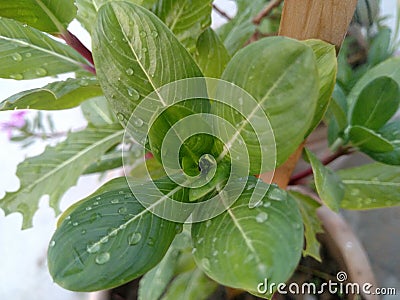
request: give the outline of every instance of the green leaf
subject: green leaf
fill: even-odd
[[[389,77],[382,76],[375,79],[370,82],[364,87],[352,108],[352,113],[350,121],[350,124],[363,126],[373,130],[377,130],[380,128],[395,114],[399,107],[400,101],[400,94],[399,87],[396,81],[395,81]]]
[[[90,165],[84,170],[83,174],[90,174],[104,172],[121,167],[123,165],[122,154],[121,150],[117,150],[119,151],[114,151],[103,155],[95,162]]]
[[[55,82],[49,84],[41,88],[24,91],[14,95],[6,99],[0,103],[0,110],[28,109],[47,110],[56,110],[67,109],[78,106],[85,100],[102,95],[102,90],[95,79],[74,79],[70,78],[65,81]]]
[[[174,300],[178,299],[193,300],[205,300],[209,298],[214,292],[217,288],[218,284],[208,278],[200,269],[197,268],[192,271],[189,271],[178,275],[173,281],[168,289],[166,293],[161,299],[164,300]],[[150,300],[154,300],[151,298],[145,298]]]
[[[338,175],[330,169],[324,166],[319,160],[313,153],[306,149],[305,151],[310,161],[313,171],[314,175],[314,179],[317,191],[321,199],[328,207],[334,211],[338,211],[340,207],[340,202],[342,201],[344,194],[344,187]]]
[[[348,135],[353,145],[359,147],[363,151],[384,152],[388,152],[394,150],[393,145],[388,140],[378,133],[367,128],[360,126],[350,126]]]
[[[139,6],[130,3],[117,1],[104,4],[99,11],[96,27],[93,38],[93,53],[99,81],[107,98],[120,119],[125,119],[125,123],[141,99],[165,84],[181,79],[202,76],[201,72],[191,56],[178,41],[171,32],[157,17],[147,10]]]
[[[112,288],[123,284],[143,274],[155,266],[163,258],[176,234],[182,230],[182,225],[158,217],[152,214],[137,201],[130,190],[125,177],[108,182],[98,191],[81,201],[65,213],[62,221],[52,238],[48,252],[48,262],[49,270],[55,282],[67,289],[77,291],[91,291]],[[158,183],[160,187],[168,190],[174,185],[167,181]]]
[[[303,219],[304,225],[306,246],[303,252],[303,256],[310,256],[320,262],[322,261],[320,254],[320,244],[316,237],[317,233],[323,233],[321,223],[317,216],[317,210],[321,205],[316,201],[310,197],[295,191],[291,191],[290,194],[297,202]]]
[[[69,24],[75,17],[77,9],[76,8],[73,0],[20,0],[16,1],[0,0],[0,16],[16,20],[22,23],[26,24],[39,30],[51,33],[63,33]]]
[[[379,163],[374,163],[359,167],[342,170],[338,172],[345,186],[345,195],[341,204],[341,208],[358,210],[363,209],[372,209],[386,207],[396,206],[400,205],[400,167],[396,166],[390,166]]]
[[[331,98],[331,96],[335,86],[337,69],[337,64],[335,47],[328,43],[324,42],[320,40],[308,40],[304,42],[304,43],[312,48],[316,57],[320,85],[319,92],[319,96],[317,104],[315,113],[313,119],[312,124],[306,135],[307,136],[317,127],[323,118],[328,108]]]
[[[76,0],[76,5],[78,8],[77,19],[89,33],[92,33],[94,27],[96,22],[97,12],[102,5],[108,2],[112,2],[116,0]],[[145,6],[148,8],[157,0],[123,0],[129,2],[140,5]]]
[[[328,124],[328,141],[330,146],[334,144],[336,140],[340,137],[346,128],[348,124],[347,119],[347,102],[346,97],[343,91],[339,85],[336,85],[332,95],[332,99],[329,105],[328,110],[326,115],[326,119]]]
[[[155,14],[168,26],[178,39],[190,52],[194,52],[197,39],[204,30],[211,25],[211,20],[212,0],[158,0],[154,9]]]
[[[59,210],[58,206],[61,197],[71,186],[75,185],[79,177],[90,164],[94,162],[111,147],[121,142],[123,135],[123,130],[118,126],[113,126],[104,128],[95,128],[89,127],[82,131],[69,134],[67,140],[54,147],[48,147],[41,155],[27,159],[18,166],[17,175],[20,180],[20,188],[14,192],[8,192],[0,202],[0,206],[4,211],[6,215],[15,212],[20,212],[23,216],[23,228],[29,228],[32,224],[32,217],[37,209],[40,198],[44,195],[49,195],[50,201],[50,205],[58,214]]]
[[[390,57],[392,53],[390,49],[391,39],[391,30],[387,27],[381,27],[379,31],[374,37],[369,48],[368,53],[368,61],[371,66],[374,66],[382,62]]]
[[[208,28],[201,34],[197,42],[196,47],[197,51],[194,56],[195,59],[203,73],[207,77],[220,78],[226,66],[230,59],[230,57],[225,47],[216,33],[210,28]]]
[[[119,122],[112,110],[110,105],[105,98],[106,97],[100,96],[102,97],[97,97],[84,102],[81,104],[81,108],[84,115],[87,121],[97,127],[100,127],[106,125],[115,124]]]
[[[240,86],[255,98],[260,105],[257,109],[261,108],[268,115],[275,137],[278,165],[282,164],[297,148],[304,139],[314,117],[314,113],[318,99],[319,84],[317,67],[314,54],[311,48],[298,41],[282,37],[272,37],[263,39],[248,46],[237,53],[228,64],[221,78]],[[235,114],[231,113],[230,120],[228,115],[224,118],[237,124],[237,120],[232,120]],[[252,119],[253,115],[249,115],[243,122],[247,123]]]
[[[257,294],[257,286],[268,278],[268,284],[285,282],[296,268],[300,258],[303,246],[303,229],[301,216],[296,203],[284,190],[262,183],[268,191],[262,202],[254,208],[249,209],[249,201],[253,191],[250,187],[254,186],[255,178],[249,178],[248,186],[236,202],[223,213],[210,220],[192,225],[192,236],[194,247],[194,256],[197,264],[209,277],[223,285],[244,290]],[[227,200],[221,195],[223,201]],[[264,297],[269,295],[260,295]]]
[[[237,6],[237,13],[235,17],[231,20],[217,29],[217,32],[224,44],[230,55],[234,55],[238,50],[244,46],[246,42],[250,39],[251,35],[255,32],[256,28],[252,20],[260,11],[264,6],[266,2],[265,0],[236,0]]]
[[[372,158],[377,161],[388,164],[395,165],[400,165],[400,121],[395,121],[387,124],[379,131],[380,136],[387,141],[392,145],[393,149],[392,151],[384,152],[376,152],[369,150],[363,149],[363,152],[367,154]]]
[[[0,77],[19,80],[24,79],[31,79],[77,71],[86,66],[87,62],[82,56],[70,47],[51,38],[46,34],[36,29],[24,25],[16,21],[4,18],[0,18]]]

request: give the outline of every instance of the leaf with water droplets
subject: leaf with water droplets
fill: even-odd
[[[182,225],[158,217],[142,206],[132,193],[124,176],[108,182],[93,194],[73,205],[61,216],[58,227],[52,239],[56,244],[48,249],[48,263],[50,272],[55,282],[67,289],[77,291],[91,291],[111,288],[125,283],[142,275],[160,262],[177,233],[177,227]],[[155,183],[162,191],[170,191],[177,186],[169,180],[160,180]],[[96,219],[92,222],[88,216],[87,207],[91,207],[90,213],[96,214]],[[181,200],[186,196],[181,190],[174,195]],[[85,236],[81,234],[82,228],[86,230]],[[78,226],[73,226],[71,222],[77,222]],[[76,254],[80,257],[79,262],[75,258]],[[74,243],[69,242],[74,239]]]
[[[338,211],[340,207],[340,202],[342,201],[344,194],[344,186],[338,175],[333,171],[327,167],[324,166],[320,161],[313,153],[306,149],[305,150],[306,154],[311,164],[313,171],[314,175],[314,179],[317,191],[322,201],[331,209],[335,211]]]
[[[37,78],[82,70],[82,67],[87,67],[90,65],[80,54],[70,47],[60,42],[55,40],[48,35],[38,30],[22,24],[17,21],[0,17],[0,77],[20,80]]]
[[[93,98],[98,97],[102,95],[102,90],[95,79],[85,79],[87,84],[83,86],[82,83],[82,79],[74,79],[70,78],[64,81],[54,82],[40,88],[24,91],[11,96],[0,103],[0,110],[26,109],[28,106],[30,109],[47,110],[56,110],[67,109],[78,106],[80,104],[84,101]]]
[[[291,191],[290,194],[297,202],[303,219],[304,225],[305,238],[306,246],[303,252],[303,256],[310,256],[317,260],[321,262],[322,260],[320,254],[320,244],[316,236],[318,233],[322,233],[323,231],[320,221],[317,216],[317,209],[321,206],[318,202],[308,196],[295,191]]]
[[[61,1],[55,0],[26,0],[10,1],[4,0],[0,2],[0,16],[16,20],[20,22],[49,33],[63,33],[66,29],[68,25],[75,17],[77,11],[73,0],[65,0]]]
[[[5,211],[6,215],[15,212],[19,212],[23,214],[23,228],[27,228],[31,226],[33,216],[37,209],[40,198],[44,195],[49,195],[50,199],[50,205],[58,214],[61,197],[71,186],[75,185],[78,179],[87,167],[112,147],[120,143],[124,132],[119,126],[111,126],[100,128],[89,127],[79,132],[70,133],[65,141],[53,147],[48,146],[41,155],[29,158],[20,164],[17,169],[17,175],[20,180],[20,186],[18,190],[14,192],[7,192],[3,199],[0,200],[0,207]]]
[[[223,213],[211,220],[192,225],[192,235],[193,243],[196,248],[194,255],[197,265],[211,278],[220,283],[234,288],[243,289],[256,294],[258,284],[268,278],[268,284],[285,282],[296,268],[300,258],[303,246],[303,227],[299,226],[298,229],[294,229],[295,225],[302,224],[302,219],[296,202],[286,193],[286,197],[280,201],[270,200],[267,194],[262,200],[270,205],[258,205],[254,208],[249,208],[249,201],[253,190],[245,190],[236,202]],[[265,189],[277,189],[279,188],[262,183]],[[248,184],[254,184],[256,179],[250,178]]]
[[[400,205],[400,166],[391,166],[379,163],[374,163],[358,167],[341,170],[338,173],[345,185],[345,195],[341,203],[341,207],[345,209],[362,210],[396,206]]]

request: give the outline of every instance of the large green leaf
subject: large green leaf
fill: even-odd
[[[75,205],[64,214],[60,225],[52,238],[48,252],[48,262],[49,270],[55,282],[67,289],[78,291],[91,291],[110,288],[121,285],[143,274],[155,266],[164,256],[176,234],[182,230],[182,225],[163,219],[152,214],[139,203],[130,190],[125,177],[122,177],[109,182],[96,192]],[[168,190],[174,185],[167,181],[158,183],[160,188]]]
[[[318,233],[322,233],[323,231],[320,221],[317,216],[317,210],[321,205],[316,201],[310,197],[295,191],[291,191],[290,194],[297,202],[303,219],[304,224],[306,248],[303,251],[303,256],[310,256],[317,260],[321,262],[322,260],[320,254],[320,244],[316,236]]]
[[[121,119],[128,120],[132,112],[142,98],[164,85],[180,79],[202,76],[201,72],[193,59],[171,32],[157,17],[147,10],[139,6],[130,3],[117,1],[104,4],[99,10],[96,29],[93,38],[93,52],[99,81],[107,98]]]
[[[357,210],[364,209],[370,209],[395,206],[400,204],[400,166],[390,166],[379,163],[374,163],[359,167],[342,170],[338,172],[345,185],[345,196],[341,203],[341,207],[347,209],[353,209]]]
[[[154,12],[171,30],[182,44],[191,52],[194,52],[197,39],[200,35],[211,23],[212,0],[158,0],[155,6]]]
[[[342,201],[344,194],[344,187],[341,181],[339,176],[333,171],[322,164],[319,160],[313,153],[306,149],[306,153],[308,157],[312,167],[314,175],[314,179],[317,191],[322,201],[330,208],[335,211],[338,211],[340,207],[340,202]]]
[[[226,66],[230,59],[230,57],[225,47],[216,33],[210,28],[208,28],[201,34],[197,42],[196,47],[195,59],[203,73],[207,77],[220,78]]]
[[[235,17],[231,20],[216,30],[222,40],[230,55],[235,54],[238,50],[244,46],[256,29],[256,27],[252,21],[253,17],[255,17],[258,12],[262,9],[266,2],[265,0],[237,0],[237,13]]]
[[[21,92],[6,99],[0,103],[0,110],[26,109],[51,110],[57,110],[66,109],[78,106],[85,100],[102,95],[102,91],[96,80],[92,79],[74,79],[70,78],[65,81],[55,82],[49,84],[44,87]]]
[[[315,113],[313,119],[312,124],[306,135],[310,134],[318,125],[321,121],[325,114],[328,108],[334,88],[336,80],[337,66],[336,53],[334,45],[317,40],[308,40],[304,42],[304,43],[312,48],[316,57],[319,76],[320,87],[319,90],[319,96],[317,104]]]
[[[277,152],[277,164],[282,164],[295,150],[304,139],[313,119],[318,98],[319,82],[315,57],[311,48],[300,42],[285,37],[272,37],[263,39],[246,47],[237,53],[228,64],[221,78],[240,86],[255,98],[260,105],[256,107],[257,111],[261,109],[268,115],[275,137]],[[237,117],[231,108],[231,113],[223,117],[237,125]],[[255,111],[243,119],[244,124],[248,123],[255,116]],[[228,108],[223,109],[229,112]]]
[[[69,134],[67,140],[54,147],[47,147],[44,153],[38,156],[27,159],[18,166],[17,175],[20,180],[20,188],[14,192],[8,192],[0,202],[0,206],[7,215],[14,212],[20,212],[23,216],[23,228],[29,228],[32,224],[32,217],[37,209],[40,198],[44,195],[49,195],[50,201],[50,205],[58,214],[59,210],[58,205],[61,197],[67,189],[76,184],[79,177],[90,164],[94,162],[111,147],[121,142],[123,134],[123,130],[118,126],[111,126],[113,127],[95,128],[89,127],[83,131]]]
[[[224,285],[249,291],[256,294],[258,285],[268,279],[268,284],[285,282],[295,269],[300,258],[303,246],[303,229],[301,216],[296,203],[284,190],[262,183],[269,191],[260,203],[255,208],[249,209],[249,202],[253,189],[255,179],[250,179],[246,189],[236,202],[223,213],[213,219],[192,225],[192,235],[194,246],[194,255],[197,265],[211,278]],[[228,200],[221,195],[222,201]],[[269,295],[260,295],[264,297]]]
[[[378,133],[365,127],[356,125],[349,128],[349,132],[348,134],[351,141],[353,145],[359,147],[362,151],[383,152],[389,152],[395,149],[393,146],[388,140]]]
[[[46,76],[50,76],[68,72],[78,71],[87,64],[87,61],[78,53],[70,47],[51,38],[44,33],[31,27],[24,26],[23,24],[16,21],[4,18],[0,18],[0,77],[20,80],[38,78]]]
[[[382,76],[375,79],[366,85],[362,91],[354,104],[350,121],[350,124],[363,126],[373,130],[378,130],[395,114],[399,107],[400,101],[400,95],[399,86],[396,81],[395,81],[389,77]]]
[[[391,45],[391,31],[388,27],[382,26],[384,27],[379,28],[379,32],[375,35],[372,41],[368,51],[368,62],[372,67],[379,63],[384,61],[392,56]]]
[[[115,1],[113,0],[76,0],[76,5],[78,8],[77,19],[84,27],[91,34],[96,22],[97,12],[101,6],[105,3]],[[152,5],[157,0],[123,0],[127,2],[130,2],[148,7]]]
[[[51,33],[62,33],[67,27],[70,22],[74,19],[77,10],[73,0],[20,0],[14,1],[4,0],[0,0],[0,16],[16,20],[22,23],[26,24],[39,30]]]
[[[384,163],[394,165],[400,165],[400,121],[395,121],[387,124],[382,128],[381,128],[379,132],[379,136],[385,140],[385,141],[390,143],[392,147],[392,151],[382,152],[378,152],[370,150],[363,149],[363,151],[375,160]]]

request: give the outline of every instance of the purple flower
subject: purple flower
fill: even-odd
[[[25,120],[24,118],[27,112],[27,111],[22,110],[20,111],[14,112],[11,116],[10,120],[0,123],[0,128],[8,133],[7,134],[9,140],[12,136],[12,130],[22,128],[25,124]]]

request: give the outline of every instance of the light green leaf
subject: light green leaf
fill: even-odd
[[[350,126],[348,135],[353,145],[359,147],[362,151],[385,152],[393,151],[394,149],[393,145],[388,140],[378,133],[374,131],[364,127],[360,126]]]
[[[65,81],[55,82],[49,84],[44,87],[21,92],[6,99],[0,103],[0,110],[26,109],[49,110],[56,110],[67,109],[78,106],[82,101],[102,95],[102,91],[96,79],[74,79],[70,78]]]
[[[119,122],[115,115],[105,97],[101,96],[102,97],[97,97],[85,102],[81,104],[81,108],[84,115],[87,121],[97,127],[100,127],[106,125],[115,124]]]
[[[375,79],[368,83],[361,92],[354,105],[352,108],[352,113],[350,121],[350,124],[363,126],[373,130],[377,130],[380,128],[395,114],[399,107],[400,101],[400,94],[399,87],[396,81],[395,81],[389,77],[383,76]]]
[[[195,59],[203,73],[207,77],[220,78],[226,66],[230,59],[230,57],[225,47],[216,33],[210,28],[208,28],[201,34],[197,42],[196,47],[197,50],[194,56]]]
[[[104,172],[121,167],[123,165],[122,154],[121,150],[117,150],[103,155],[95,162],[90,165],[84,170],[83,174],[90,174]]]
[[[158,0],[155,6],[154,12],[171,30],[182,44],[191,52],[194,52],[197,39],[204,30],[211,25],[211,20],[212,0]]]
[[[390,166],[379,163],[374,163],[359,167],[342,170],[338,172],[345,186],[345,195],[341,204],[341,208],[358,210],[367,209],[372,209],[386,207],[396,206],[400,205],[400,166]]]
[[[337,66],[336,53],[334,45],[324,42],[320,40],[308,40],[303,42],[312,48],[316,57],[319,76],[319,96],[317,104],[315,113],[313,119],[312,124],[306,135],[307,136],[317,127],[323,118],[328,108],[331,98],[332,93],[335,85],[336,80]]]
[[[116,0],[76,0],[76,5],[78,8],[77,19],[89,33],[92,33],[94,27],[96,22],[97,12],[101,6],[105,3],[114,1]],[[146,6],[147,9],[157,0],[123,0],[129,2],[140,5]]]
[[[218,285],[217,283],[209,279],[200,269],[196,268],[195,270],[186,272],[178,275],[173,281],[168,289],[166,293],[161,299],[164,300],[174,300],[178,299],[193,300],[205,300],[209,298],[214,292],[217,289]],[[150,298],[146,299],[154,300]]]
[[[16,1],[0,0],[0,16],[16,20],[22,23],[26,24],[39,30],[51,33],[61,33],[66,30],[69,23],[74,19],[77,10],[73,0],[20,0]]]
[[[257,109],[262,108],[268,116],[274,132],[277,152],[277,165],[282,164],[297,148],[304,139],[314,117],[314,113],[318,99],[319,83],[315,57],[311,48],[298,41],[282,37],[272,37],[263,39],[248,46],[237,53],[228,64],[221,78],[240,86],[255,98],[260,105]],[[232,111],[231,116],[223,117],[237,125],[237,120],[234,120],[235,115]],[[249,122],[254,115],[249,115],[244,123]]]
[[[344,194],[344,187],[341,181],[339,176],[333,171],[322,164],[319,160],[313,153],[306,149],[305,151],[310,161],[313,171],[314,175],[314,179],[317,191],[321,199],[328,207],[334,211],[338,211],[340,207],[340,202],[342,201]]]
[[[371,66],[374,66],[383,61],[389,58],[392,54],[390,49],[391,39],[391,30],[387,27],[381,27],[378,32],[374,37],[368,51],[368,61]]]
[[[67,140],[54,147],[47,147],[45,151],[41,155],[27,159],[18,166],[17,175],[20,180],[20,188],[14,192],[8,192],[0,202],[0,206],[4,211],[6,215],[15,212],[20,212],[23,216],[23,228],[29,228],[32,224],[32,217],[37,209],[40,198],[44,195],[49,195],[50,201],[50,205],[58,214],[59,210],[58,206],[61,197],[71,186],[75,185],[79,177],[90,164],[94,162],[111,147],[121,142],[123,135],[123,130],[118,126],[114,126],[103,128],[95,128],[89,127],[83,131],[69,134]]]
[[[23,79],[30,79],[56,75],[62,73],[78,71],[88,63],[82,56],[70,47],[55,40],[39,30],[25,26],[18,22],[10,19],[0,18],[0,77],[20,80]]]
[[[387,141],[389,141],[394,150],[386,152],[376,152],[368,150],[363,149],[363,152],[367,154],[376,161],[388,164],[395,165],[400,165],[400,121],[395,121],[387,124],[379,131],[379,135]]]
[[[99,11],[96,28],[93,38],[93,52],[99,81],[107,98],[120,119],[128,120],[132,112],[142,98],[164,85],[180,79],[202,76],[201,72],[191,56],[178,41],[171,32],[157,17],[147,10],[139,6],[130,3],[117,1],[104,4]]]
[[[217,29],[217,32],[224,44],[230,55],[234,55],[238,50],[244,46],[246,42],[250,39],[251,35],[255,32],[256,28],[252,20],[261,10],[264,6],[266,2],[265,0],[236,0],[237,5],[238,7],[236,16],[231,20],[222,26]]]
[[[158,217],[152,214],[139,203],[130,190],[125,177],[108,182],[98,191],[76,204],[65,213],[59,226],[52,238],[48,252],[48,262],[49,270],[55,282],[67,289],[78,291],[92,291],[115,287],[123,284],[143,274],[156,265],[163,258],[176,234],[182,230],[182,225]],[[174,185],[170,182],[162,181],[157,183],[160,188],[168,190]]]
[[[297,202],[303,219],[304,225],[306,246],[303,252],[303,256],[310,256],[320,262],[322,261],[320,254],[320,244],[316,237],[317,234],[323,232],[322,226],[320,221],[317,216],[317,210],[320,206],[320,204],[310,197],[295,191],[291,191],[290,194]]]
[[[226,286],[241,289],[257,294],[257,286],[268,278],[268,284],[285,282],[295,269],[300,259],[303,246],[303,229],[301,216],[296,203],[285,191],[273,186],[264,185],[269,191],[262,201],[255,208],[249,209],[249,201],[253,191],[250,187],[254,186],[255,179],[250,178],[246,189],[235,203],[223,213],[213,219],[192,225],[192,237],[194,245],[194,255],[197,265],[212,279]],[[259,295],[263,298],[271,295]]]

